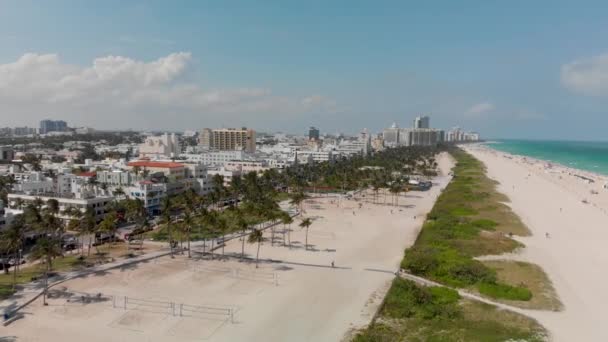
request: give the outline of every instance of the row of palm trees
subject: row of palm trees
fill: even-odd
[[[250,243],[258,243],[256,266],[259,259],[259,247],[263,240],[262,223],[271,222],[271,243],[274,244],[275,224],[291,225],[294,221],[288,214],[280,209],[277,202],[277,191],[289,190],[291,200],[302,216],[307,187],[326,187],[345,191],[372,187],[377,198],[379,190],[388,188],[393,197],[393,203],[398,204],[398,194],[405,189],[403,185],[409,174],[432,175],[437,165],[434,156],[442,149],[434,147],[403,147],[388,149],[368,157],[358,156],[333,162],[293,165],[280,172],[274,169],[266,171],[260,175],[254,172],[232,178],[230,185],[226,186],[222,176],[217,175],[213,177],[214,190],[206,196],[200,196],[193,191],[187,191],[179,195],[166,197],[162,202],[160,223],[165,227],[172,257],[178,240],[181,245],[186,242],[187,257],[191,257],[190,243],[192,234],[196,232],[211,239],[213,249],[214,237],[221,236],[223,256],[226,234],[239,231],[243,237],[241,257],[244,258],[245,235]],[[51,270],[53,259],[62,255],[61,237],[66,228],[81,235],[93,235],[100,232],[115,235],[119,220],[123,219],[136,224],[135,234],[143,233],[150,225],[147,211],[143,202],[137,199],[127,199],[112,202],[106,209],[106,214],[101,222],[97,222],[95,213],[91,208],[84,211],[67,208],[62,214],[71,218],[65,228],[59,216],[59,204],[52,199],[44,203],[38,200],[25,206],[23,215],[18,215],[8,229],[2,233],[2,246],[4,251],[17,257],[17,253],[22,249],[26,232],[35,231],[43,233],[31,253],[32,258],[43,261],[46,266],[45,276]],[[310,218],[302,218],[299,226],[306,230],[305,248],[308,249],[308,231],[312,222]],[[283,229],[283,240],[288,239],[291,247],[291,229]],[[0,185],[9,184],[11,180],[3,179]],[[90,238],[86,255],[90,255],[91,243]],[[15,280],[19,271],[16,266],[13,271]],[[18,202],[17,207],[23,207],[23,202]],[[84,255],[84,246],[81,246],[81,255]]]

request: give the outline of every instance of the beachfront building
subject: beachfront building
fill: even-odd
[[[478,141],[480,140],[480,136],[478,133],[474,132],[467,132],[463,130],[459,127],[455,127],[446,133],[445,141],[450,142],[459,142],[474,141]]]
[[[414,129],[429,129],[430,127],[430,117],[428,116],[419,116],[414,119],[413,126]]]
[[[139,154],[140,158],[174,158],[178,157],[181,151],[178,139],[175,133],[170,134],[166,133],[161,136],[155,136],[147,137],[143,143],[139,147]]]
[[[254,153],[256,150],[256,133],[254,130],[244,127],[240,129],[233,128],[213,129],[206,128],[201,131],[199,135],[199,145],[210,150],[243,150],[247,152]]]
[[[432,146],[436,145],[444,140],[444,131],[435,129],[425,128],[411,129],[408,136],[409,144],[406,146]]]
[[[131,186],[126,187],[124,190],[126,196],[132,199],[140,199],[149,214],[155,215],[160,213],[163,198],[167,197],[167,185],[163,183],[155,183],[149,180],[142,180]]]
[[[94,196],[78,198],[57,196],[58,195],[36,195],[13,193],[8,193],[8,198],[9,202],[12,207],[16,206],[16,203],[19,198],[25,205],[31,203],[35,203],[38,199],[45,203],[49,200],[53,199],[58,201],[59,205],[59,213],[58,217],[68,221],[71,217],[62,213],[69,208],[75,208],[79,210],[83,213],[89,208],[93,210],[98,220],[101,220],[105,214],[105,206],[109,203],[114,200],[114,197],[108,196]]]
[[[399,145],[400,144],[400,140],[399,138],[400,134],[400,130],[397,124],[393,123],[390,127],[384,130],[382,134],[385,146],[394,147]]]

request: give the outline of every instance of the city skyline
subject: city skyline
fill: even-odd
[[[387,2],[382,6],[314,3],[306,5],[269,3],[252,5],[238,1],[232,4],[186,3],[180,8],[159,2],[90,4],[57,1],[53,5],[8,1],[0,4],[0,101],[3,105],[1,126],[35,126],[45,117],[100,129],[180,131],[194,127],[251,127],[259,131],[302,132],[312,124],[326,132],[356,132],[365,127],[376,133],[396,121],[402,126],[420,114],[431,113],[436,127],[465,126],[490,138],[525,138],[579,140],[604,140],[605,109],[608,104],[607,49],[600,44],[608,27],[599,6],[577,6],[564,2],[488,4],[469,2],[441,6]],[[135,26],[130,21],[136,15],[139,25]]]

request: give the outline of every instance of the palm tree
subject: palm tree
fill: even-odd
[[[52,259],[62,255],[62,250],[59,241],[46,236],[39,239],[29,255],[32,260],[43,260],[45,264],[44,279],[43,304],[47,305],[46,301],[46,297],[48,289],[48,277],[49,273],[52,268]]]
[[[248,230],[249,225],[246,219],[243,211],[239,209],[237,209],[236,213],[236,217],[235,224],[237,229],[241,231],[242,237],[241,235],[242,247],[241,259],[245,258],[244,257],[244,249],[246,234],[247,228]]]
[[[24,205],[24,203],[23,199],[19,198],[17,198],[14,203],[15,207],[20,210],[22,210]]]
[[[97,227],[96,222],[96,218],[94,210],[91,208],[87,208],[85,212],[80,221],[79,234],[81,237],[87,234],[88,238],[88,243],[87,256],[90,256],[90,253],[92,244],[92,240],[91,235],[94,235]],[[82,254],[84,251],[84,243],[82,249]]]
[[[309,228],[312,223],[312,220],[309,218],[304,218],[299,225],[301,227],[306,229],[305,247],[306,251],[308,248],[308,236]]]
[[[216,227],[217,231],[221,234],[222,238],[222,258],[226,257],[225,256],[225,237],[228,231],[229,226],[226,217],[222,216],[218,216],[216,223]]]
[[[120,197],[125,195],[124,189],[120,186],[115,189],[114,188],[113,194],[115,197],[120,198]]]
[[[185,210],[182,225],[182,231],[186,237],[187,242],[188,258],[191,258],[191,235],[192,227],[194,223],[191,211],[189,210]]]
[[[117,229],[117,216],[115,212],[110,212],[106,214],[104,218],[101,222],[98,227],[100,231],[108,233],[111,237],[111,241],[114,242],[115,240],[116,233]]]
[[[13,290],[16,286],[16,280],[19,266],[21,262],[20,258],[20,254],[25,236],[26,228],[22,215],[16,215],[13,221],[6,230],[3,231],[1,237],[2,248],[9,254],[12,252],[15,263],[13,271]],[[8,271],[8,267],[4,267],[6,274]]]
[[[171,221],[172,217],[171,212],[173,208],[170,196],[166,196],[163,200],[161,209],[162,215],[162,222],[166,224],[168,237],[170,248],[170,252],[171,258],[174,258],[173,245],[173,239],[171,227]]]
[[[211,194],[214,199],[218,202],[222,200],[226,193],[226,188],[224,185],[224,178],[223,176],[219,174],[215,174],[212,178],[213,186],[213,190]]]
[[[288,236],[289,246],[291,249],[291,241],[290,237],[291,229],[291,225],[293,222],[293,218],[286,212],[281,212],[284,214],[281,214],[281,221],[283,224],[284,225],[283,234],[284,246],[285,244],[285,225],[289,225],[288,232]]]
[[[300,216],[302,216],[303,210],[303,203],[308,197],[304,192],[300,191],[293,193],[290,195],[291,199],[290,204],[297,206],[299,208],[299,212]]]
[[[255,229],[254,230],[249,236],[248,239],[249,244],[250,243],[256,243],[258,244],[257,248],[256,261],[256,268],[258,268],[259,260],[259,254],[261,242],[263,241],[263,234],[261,230]]]

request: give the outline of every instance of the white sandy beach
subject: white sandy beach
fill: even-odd
[[[608,341],[608,316],[605,309],[608,304],[608,293],[606,289],[608,262],[608,252],[606,246],[608,239],[608,190],[602,188],[605,180],[600,176],[543,162],[495,151],[483,146],[473,145],[464,148],[487,165],[488,176],[500,182],[498,189],[509,197],[514,211],[532,231],[532,237],[517,238],[527,246],[518,253],[507,257],[539,264],[548,275],[565,307],[564,312],[552,312],[530,311],[530,315],[538,319],[551,333],[554,341]],[[595,183],[587,183],[575,174],[595,179]]]
[[[315,219],[309,233],[310,250],[303,249],[304,231],[298,227],[299,219],[292,225],[292,249],[282,244],[282,235],[277,233],[275,247],[270,244],[270,231],[266,231],[260,254],[260,266],[257,270],[252,262],[239,262],[235,257],[227,261],[188,260],[186,256],[179,256],[172,260],[167,257],[98,275],[75,279],[57,286],[57,290],[76,294],[76,300],[82,295],[101,293],[106,300],[98,303],[68,303],[65,297],[51,298],[47,308],[38,301],[25,309],[25,317],[4,328],[4,335],[16,336],[18,341],[191,341],[198,340],[221,341],[340,341],[354,329],[368,324],[386,292],[402,258],[404,249],[412,244],[417,236],[426,214],[432,207],[440,191],[450,179],[446,175],[452,164],[451,159],[445,154],[437,160],[445,174],[435,179],[436,185],[429,192],[412,192],[400,197],[400,207],[370,203],[371,192],[362,201],[345,200],[338,206],[332,198],[310,200],[305,206],[305,216]],[[242,245],[237,239],[228,243],[225,254],[239,254]],[[255,258],[257,244],[246,244],[246,255]],[[225,314],[234,311],[234,322]],[[357,208],[360,202],[364,202],[362,210]],[[336,268],[330,267],[333,260]]]

